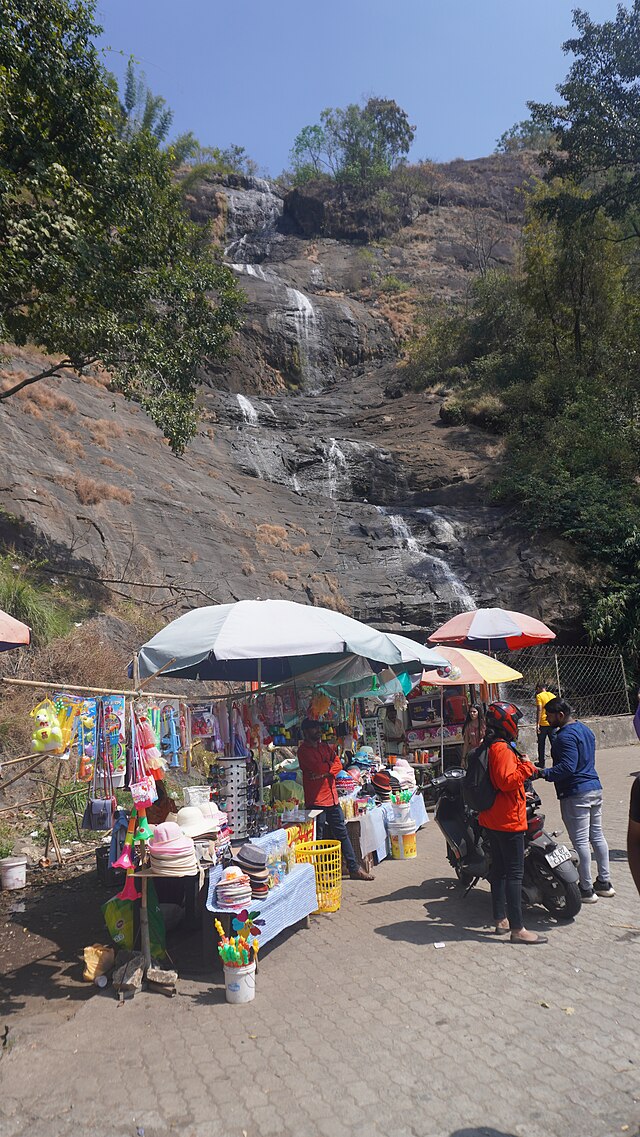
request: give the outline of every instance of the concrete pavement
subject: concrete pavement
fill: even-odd
[[[382,863],[373,884],[344,881],[343,907],[337,915],[312,917],[312,925],[276,942],[261,962],[255,1003],[239,1007],[226,1005],[221,984],[204,976],[181,980],[176,999],[144,993],[120,1009],[108,989],[83,1002],[71,1019],[53,1011],[22,1032],[19,1013],[10,1019],[14,1047],[0,1061],[0,1137],[256,1137],[608,1137],[638,1134],[640,1123],[639,971],[640,967],[640,903],[629,874],[624,850],[631,772],[640,769],[640,746],[600,752],[598,766],[605,785],[605,831],[610,844],[616,897],[584,908],[573,924],[558,925],[540,908],[527,913],[527,926],[549,933],[549,945],[537,948],[516,947],[488,935],[489,888],[482,884],[463,901],[444,854],[443,840],[433,822],[418,836],[418,860]],[[552,787],[541,788],[549,830],[561,825]]]

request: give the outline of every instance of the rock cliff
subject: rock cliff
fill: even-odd
[[[533,173],[532,159],[508,156],[438,167],[433,196],[407,226],[373,246],[313,235],[299,194],[294,211],[284,192],[262,179],[236,178],[202,182],[189,193],[189,208],[221,246],[246,295],[245,322],[227,366],[203,374],[201,430],[183,458],[175,459],[141,410],[109,392],[106,377],[58,380],[9,401],[2,409],[4,464],[0,484],[3,538],[46,555],[57,570],[99,576],[141,601],[190,605],[259,596],[283,596],[335,606],[387,626],[403,624],[430,627],[461,607],[497,603],[542,615],[568,628],[576,618],[580,571],[561,544],[532,541],[512,517],[489,503],[489,487],[500,444],[482,431],[442,424],[438,394],[402,393],[397,381],[401,340],[412,326],[418,297],[459,297],[477,271],[513,263],[521,219],[518,186]],[[33,353],[4,347],[3,378],[30,373],[38,364]]]

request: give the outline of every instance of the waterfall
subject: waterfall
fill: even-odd
[[[279,278],[272,271],[263,269],[260,265],[245,263],[240,263],[237,262],[228,264],[230,268],[239,275],[247,275],[266,282],[277,283]]]
[[[329,498],[336,499],[342,491],[346,491],[347,496],[351,496],[351,481],[348,460],[343,450],[335,438],[330,438],[330,444],[327,459],[327,477]]]
[[[247,397],[239,393],[236,397],[245,422],[249,425],[254,426],[258,424],[259,418],[258,411]]]
[[[317,312],[308,296],[294,288],[287,287],[286,292],[288,304],[292,317],[293,329],[298,345],[300,360],[300,368],[303,378],[310,384],[309,393],[316,394],[320,392],[321,386],[319,323]]]
[[[433,568],[435,580],[433,584],[437,588],[438,579],[444,582],[461,608],[468,611],[476,608],[475,600],[464,584],[445,560],[433,554],[424,542],[414,536],[406,519],[400,514],[393,514],[383,507],[376,507],[381,514],[386,517],[390,524],[394,538],[400,547],[401,558],[405,556],[415,563],[426,563]]]

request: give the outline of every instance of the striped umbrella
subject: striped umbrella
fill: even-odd
[[[29,627],[0,609],[0,652],[24,646],[30,645],[31,632]]]
[[[448,621],[429,636],[429,643],[441,644],[462,645],[487,651],[517,650],[521,648],[555,640],[555,633],[539,620],[527,615],[498,608],[482,608],[460,613]]]

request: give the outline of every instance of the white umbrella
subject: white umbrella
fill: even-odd
[[[161,670],[164,676],[213,680],[279,682],[346,654],[362,657],[373,665],[398,665],[402,663],[402,653],[388,636],[346,615],[329,609],[280,600],[255,600],[195,609],[173,621],[143,646],[139,652],[138,663],[141,677],[149,677]]]

